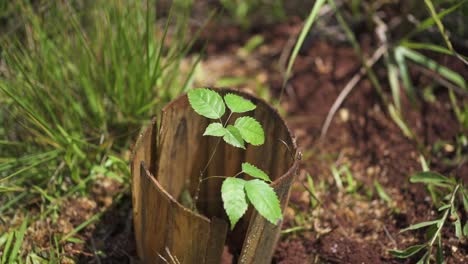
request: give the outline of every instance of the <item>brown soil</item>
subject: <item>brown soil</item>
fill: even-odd
[[[295,64],[294,73],[287,86],[281,106],[286,112],[286,119],[296,135],[303,154],[302,168],[293,189],[283,229],[300,226],[303,230],[282,235],[274,256],[274,263],[413,263],[417,258],[402,261],[391,256],[387,250],[424,242],[424,233],[420,231],[399,233],[400,229],[417,222],[435,219],[437,213],[424,186],[409,183],[408,179],[411,174],[421,170],[417,144],[405,137],[389,116],[385,106],[368,80],[360,81],[336,115],[324,140],[319,140],[320,131],[328,111],[341,90],[360,67],[359,61],[350,45],[339,45],[329,41],[313,38],[303,49]],[[214,85],[222,77],[247,77],[246,81],[237,87],[264,92],[261,87],[269,87],[265,97],[270,93],[276,99],[280,95],[282,77],[278,61],[291,36],[297,34],[301,25],[297,20],[256,32],[264,37],[264,44],[252,54],[245,54],[239,49],[249,37],[236,28],[215,28],[209,34],[211,41],[207,48],[208,54],[201,64],[202,71],[209,72],[207,79],[197,81],[204,86]],[[85,229],[78,236],[87,242],[78,246],[72,243],[68,252],[71,256],[81,255],[80,263],[134,263],[136,254],[132,231],[131,202],[130,196],[124,196],[119,203],[112,205],[112,195],[121,187],[116,183],[106,185],[112,190],[97,186],[93,201],[85,201],[81,198],[69,199],[63,206],[65,213],[61,217],[60,228],[70,228],[93,215],[102,206],[109,208],[100,222]],[[451,110],[446,90],[440,87],[434,93],[438,99],[432,104],[421,99],[416,107],[403,99],[405,115],[425,150],[431,154],[431,168],[444,174],[467,180],[468,163],[446,163],[455,157],[451,146],[455,146],[455,136],[462,132]],[[467,263],[468,247],[466,242],[454,239],[452,228],[446,228],[443,235],[444,253],[447,263]],[[358,184],[356,191],[351,193],[337,188],[330,171],[331,165],[348,167]],[[323,182],[326,188],[317,188],[317,195],[322,204],[313,209],[310,205],[311,197],[303,186],[308,172],[313,178],[315,183]],[[378,181],[394,201],[390,204],[380,200],[373,187],[374,181]],[[460,72],[468,73],[468,68],[458,61],[444,57],[438,60]],[[363,35],[360,40],[366,53],[372,50],[373,42],[370,37]],[[413,78],[420,84],[430,83],[429,79],[416,72]],[[437,152],[433,152],[434,143],[441,142],[448,146]],[[385,71],[377,71],[382,84],[387,90]],[[96,257],[94,252],[105,252]],[[68,230],[55,230],[66,234]]]
[[[341,90],[360,67],[359,59],[351,47],[319,39],[312,39],[302,50],[294,67],[294,73],[287,86],[282,106],[287,112],[287,120],[297,136],[304,157],[302,170],[291,195],[290,207],[286,211],[286,219],[283,229],[300,225],[295,219],[299,216],[308,220],[301,224],[308,230],[282,236],[274,258],[274,263],[310,263],[315,262],[348,263],[413,263],[415,258],[404,261],[396,259],[388,253],[388,249],[401,248],[424,242],[424,233],[420,231],[399,233],[401,229],[418,222],[436,219],[437,213],[424,186],[408,183],[410,174],[421,170],[417,143],[407,138],[390,117],[385,106],[369,81],[365,79],[359,83],[336,115],[324,140],[319,140],[320,132],[327,113]],[[431,168],[446,175],[451,175],[466,182],[468,166],[466,162],[451,164],[442,161],[453,158],[453,150],[449,147],[455,145],[455,137],[463,133],[450,107],[446,88],[438,87],[434,92],[437,100],[431,103],[420,99],[415,107],[403,97],[403,109],[409,124],[416,134],[421,146],[430,154]],[[277,62],[290,36],[297,33],[300,28],[295,21],[264,30],[265,44],[256,52],[246,57],[226,55],[226,51],[239,50],[245,37],[229,36],[231,45],[211,46],[215,47],[201,66],[210,69],[218,69],[216,79],[225,76],[249,76],[256,81],[262,81],[261,75],[266,73],[266,85],[270,87],[272,93],[278,99],[281,89],[282,79]],[[465,263],[468,252],[466,242],[455,240],[451,228],[446,228],[444,235],[444,253],[447,263]],[[360,186],[354,194],[336,188],[329,168],[333,163],[336,167],[347,165]],[[323,204],[313,210],[310,205],[310,195],[303,188],[306,172],[311,174],[316,183],[324,181],[330,187],[318,191],[318,197]],[[439,57],[440,62],[461,73],[468,73],[466,65],[458,61]],[[394,201],[390,204],[381,201],[374,190],[374,181],[378,181]],[[432,81],[416,71],[413,78],[416,84],[422,87]],[[364,51],[372,50],[373,40],[364,34],[360,41]],[[377,71],[381,84],[388,90],[385,71]],[[433,146],[442,141],[448,147],[436,153]],[[225,66],[220,68],[216,58],[222,58]],[[253,89],[253,82],[238,86]],[[383,69],[382,65],[377,65],[377,69]]]

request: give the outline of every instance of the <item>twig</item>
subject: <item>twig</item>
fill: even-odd
[[[327,115],[326,119],[322,127],[320,139],[324,138],[327,132],[333,118],[337,111],[340,107],[343,102],[352,90],[361,79],[366,73],[366,67],[362,66],[359,71],[359,72],[354,75],[352,79],[348,82],[335,101]],[[387,50],[387,46],[380,46],[374,53],[370,59],[365,62],[369,68],[373,66],[382,56]]]

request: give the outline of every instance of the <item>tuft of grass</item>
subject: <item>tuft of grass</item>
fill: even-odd
[[[163,104],[188,88],[190,77],[182,78],[180,68],[190,46],[187,35],[188,9],[176,17],[169,18],[165,24],[156,19],[152,0],[145,3],[130,1],[96,1],[84,10],[75,7],[68,3],[53,3],[45,14],[38,14],[31,5],[17,2],[15,6],[21,17],[24,35],[1,40],[2,55],[6,68],[1,72],[0,92],[7,103],[0,115],[6,124],[4,139],[1,143],[7,150],[1,152],[6,162],[0,166],[1,183],[11,184],[17,176],[34,169],[41,170],[40,175],[70,176],[75,184],[80,182],[82,176],[88,174],[93,164],[98,164],[111,152],[119,152],[129,146],[129,140],[138,132],[140,125],[156,114]],[[15,158],[20,157],[21,163]]]
[[[28,1],[13,1],[8,3],[8,15],[15,20],[15,31],[1,36],[0,44],[0,120],[3,125],[0,130],[0,213],[5,216],[17,214],[18,209],[35,201],[42,201],[38,215],[31,215],[29,223],[50,216],[56,216],[61,201],[73,195],[87,195],[88,186],[99,174],[116,179],[127,189],[129,181],[129,171],[127,167],[128,149],[143,124],[149,121],[171,99],[190,88],[193,70],[197,62],[185,59],[197,34],[187,35],[192,1],[186,0],[175,1],[168,16],[159,18],[156,13],[156,1],[98,1],[73,2],[53,1],[39,8]],[[4,243],[0,243],[0,251],[9,252],[6,263],[13,261],[38,261],[45,256],[39,252],[20,252],[23,236],[10,226],[0,240],[7,238]],[[76,227],[73,232],[51,243],[50,261],[62,259],[64,241],[79,242],[72,235],[100,217],[99,213],[92,218]]]

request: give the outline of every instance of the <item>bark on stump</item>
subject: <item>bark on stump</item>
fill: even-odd
[[[228,221],[223,208],[220,191],[223,179],[214,178],[202,182],[197,206],[199,214],[181,205],[178,200],[183,190],[189,190],[193,197],[196,191],[200,174],[216,146],[218,138],[202,136],[205,129],[211,121],[194,112],[188,102],[187,95],[182,95],[163,108],[159,130],[155,119],[139,138],[135,146],[131,164],[132,178],[132,193],[135,234],[138,254],[143,263],[166,263],[160,256],[171,262],[171,255],[182,263],[220,263],[224,246],[227,245],[239,263],[271,263],[272,254],[279,236],[281,225],[272,225],[250,206],[246,214],[237,224],[233,231],[229,230]],[[288,202],[290,187],[295,177],[298,165],[296,144],[288,128],[277,112],[264,101],[242,92],[228,89],[219,89],[220,94],[234,93],[250,100],[258,106],[255,110],[247,113],[261,123],[265,131],[265,144],[261,146],[246,145],[246,150],[233,147],[221,141],[204,177],[217,175],[232,176],[241,170],[241,163],[246,161],[266,171],[274,182],[270,185],[275,189],[284,210]],[[235,120],[237,116],[233,115],[230,120]]]

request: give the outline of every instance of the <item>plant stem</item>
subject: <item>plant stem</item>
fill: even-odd
[[[230,113],[226,121],[223,125],[223,127],[226,127],[228,122],[229,122],[230,119],[233,113],[234,112],[230,112]]]
[[[200,171],[200,174],[198,183],[194,199],[193,207],[197,207],[196,206],[197,202],[198,202],[201,184],[204,181],[203,176],[212,160],[216,152],[218,146],[221,140],[219,137],[209,159],[207,163],[202,171]],[[193,209],[195,208],[191,208]]]
[[[210,178],[210,177],[204,179],[203,177],[205,173],[212,161],[216,152],[220,142],[222,138],[220,136],[217,141],[215,147],[212,152],[208,161],[204,168],[200,173],[199,179],[196,191],[194,198],[194,201],[193,206],[196,207],[197,202],[198,202],[201,184],[204,180]],[[223,127],[226,127],[233,113],[232,110],[226,120],[226,121],[223,125]],[[222,123],[221,121],[220,119],[220,123]],[[215,177],[217,176],[213,176],[211,177]]]
[[[225,179],[229,177],[226,176],[211,176],[207,177],[201,180],[203,181],[214,178],[221,178]]]

